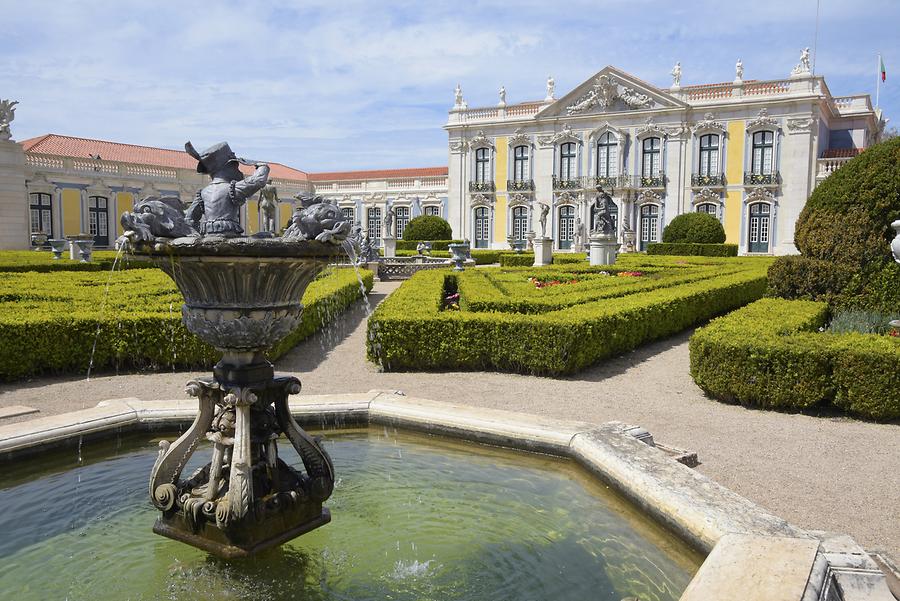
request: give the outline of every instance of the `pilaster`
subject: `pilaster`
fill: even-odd
[[[0,140],[0,249],[27,249],[30,245],[30,222],[25,169],[25,155],[21,145],[11,140]]]

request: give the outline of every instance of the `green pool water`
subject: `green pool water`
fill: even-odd
[[[578,467],[566,460],[378,428],[325,432],[327,449],[333,457],[339,479],[329,502],[333,522],[276,549],[245,560],[227,562],[150,532],[157,513],[147,498],[147,482],[159,439],[135,435],[112,441],[85,443],[79,450],[53,454],[19,464],[0,463],[0,598],[18,600],[322,600],[613,600],[636,597],[642,601],[676,600],[703,559]],[[208,448],[200,447],[185,474],[209,460]],[[301,464],[287,444],[279,449],[288,463]]]

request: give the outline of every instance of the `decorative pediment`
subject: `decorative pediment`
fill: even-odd
[[[547,147],[554,146],[561,143],[568,142],[582,143],[582,139],[573,131],[568,123],[563,126],[561,131],[551,136],[544,136],[539,138],[540,145]]]
[[[470,204],[474,207],[477,206],[484,206],[491,207],[493,206],[494,196],[490,194],[477,193],[472,195]]]
[[[580,201],[581,197],[580,193],[575,192],[571,191],[561,191],[555,195],[554,199],[554,206],[562,204],[576,204]]]
[[[643,190],[638,196],[637,200],[637,204],[645,204],[649,203],[662,204],[662,198],[660,194],[652,190]]]
[[[707,187],[708,188],[703,188],[694,194],[692,201],[694,204],[707,203],[718,203],[721,201],[721,197],[719,193]]]
[[[451,141],[449,147],[452,152],[459,152],[464,149],[466,145],[464,141],[460,140],[454,140],[456,141]]]
[[[802,118],[792,118],[787,120],[786,125],[788,130],[792,133],[806,133],[811,131],[817,125],[817,119],[814,117],[804,117]]]
[[[715,120],[713,113],[707,112],[704,116],[703,120],[699,121],[693,126],[692,131],[696,134],[702,132],[706,132],[713,131],[723,133],[726,131],[726,127],[723,122]]]
[[[760,186],[752,188],[748,191],[744,199],[744,203],[759,202],[766,202],[774,204],[776,203],[776,199],[773,193],[765,187]]]
[[[487,136],[483,130],[479,130],[479,132],[472,138],[468,141],[468,147],[472,150],[480,148],[488,148],[494,151],[494,146],[493,141],[489,138]]]
[[[590,132],[588,138],[595,140],[604,134],[608,132],[613,134],[619,142],[624,141],[626,134],[625,132],[613,126],[608,121]]]
[[[509,137],[508,142],[510,148],[523,145],[530,146],[532,142],[531,141],[531,137],[527,134],[525,134],[522,128],[517,128],[512,136]]]
[[[46,175],[42,173],[37,173],[35,177],[27,181],[26,185],[29,192],[53,193],[56,189],[56,185],[48,180],[47,180]]]
[[[769,116],[767,108],[764,107],[760,109],[757,117],[747,122],[747,130],[762,128],[777,128],[779,124],[777,120]]]
[[[531,200],[531,195],[520,192],[516,192],[509,195],[509,206],[514,206],[529,205]]]
[[[665,129],[657,124],[655,122],[652,116],[646,118],[646,124],[637,129],[636,134],[639,138],[643,137],[656,136],[663,137],[667,136],[669,132]]]

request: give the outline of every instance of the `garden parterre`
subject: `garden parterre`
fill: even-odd
[[[541,374],[571,374],[606,357],[630,350],[646,342],[669,335],[760,298],[765,290],[765,274],[770,261],[756,258],[647,257],[643,256],[622,257],[613,268],[565,265],[540,268],[491,268],[452,273],[437,271],[419,273],[403,285],[383,303],[369,320],[368,357],[388,370],[445,369],[486,369]],[[444,310],[445,298],[459,293],[458,310]],[[560,282],[540,288],[535,282]]]

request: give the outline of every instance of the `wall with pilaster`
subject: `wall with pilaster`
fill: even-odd
[[[726,243],[733,244],[740,244],[743,207],[743,178],[746,122],[741,119],[728,122],[726,174],[728,185],[726,192],[725,201],[724,227],[726,235]]]
[[[25,156],[21,146],[13,141],[0,140],[0,249],[26,249],[30,247],[30,222],[25,184]]]

